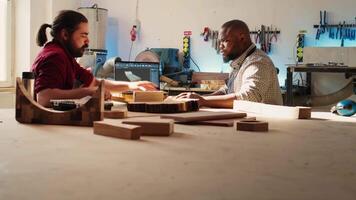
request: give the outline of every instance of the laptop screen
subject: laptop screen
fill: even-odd
[[[120,61],[115,63],[115,70],[114,72],[115,76],[115,80],[124,81],[130,81],[130,82],[143,80],[150,81],[154,83],[159,87],[160,67],[160,63],[158,62],[142,62],[124,61]]]

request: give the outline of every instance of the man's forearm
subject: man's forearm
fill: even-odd
[[[111,92],[119,92],[126,91],[130,89],[129,86],[128,82],[120,81],[115,81],[105,80],[105,89],[109,90]]]
[[[203,97],[204,99],[201,103],[202,106],[212,107],[219,108],[232,108],[233,106],[233,101],[237,99],[236,98],[235,94],[225,94],[227,95],[223,95],[205,96]]]
[[[209,96],[219,95],[223,95],[227,94],[223,92],[224,91],[218,90],[214,92],[209,94],[203,95],[205,96]]]
[[[118,81],[104,80],[105,82],[105,89],[111,92],[115,93],[129,90],[130,89],[129,86],[128,82],[122,81]],[[90,85],[93,86],[99,86],[100,80],[96,79],[94,79],[92,84]]]
[[[93,95],[97,88],[95,87],[85,87],[83,88],[79,88],[70,90],[54,89],[45,89],[41,91],[37,94],[37,102],[43,106],[48,107],[50,107],[50,100],[53,99],[78,99],[86,96],[90,96]]]

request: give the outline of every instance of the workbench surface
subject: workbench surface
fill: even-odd
[[[356,199],[356,115],[350,118],[335,116],[328,112],[312,112],[312,120],[300,120],[266,119],[269,123],[270,131],[266,133],[238,132],[233,127],[226,127],[175,125],[175,133],[169,137],[143,137],[138,141],[133,141],[94,135],[92,127],[81,127],[19,124],[14,117],[15,109],[0,109],[0,199],[62,199],[153,199],[157,200],[210,199],[267,199],[280,200],[331,199],[335,200]]]

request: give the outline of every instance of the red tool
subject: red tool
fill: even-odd
[[[210,27],[205,27],[203,33],[202,32],[204,40],[204,41],[208,41],[210,36],[211,32],[209,28]]]
[[[131,40],[133,43],[136,39],[137,37],[137,26],[135,25],[134,24],[130,32]]]

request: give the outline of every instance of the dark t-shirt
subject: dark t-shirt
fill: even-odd
[[[93,75],[87,70],[81,67],[77,62],[66,50],[59,42],[52,41],[45,44],[45,45],[36,58],[31,68],[35,75],[36,76],[34,89],[36,94],[37,93],[44,89],[52,88],[65,89],[73,89],[74,82],[77,80],[81,82],[85,87],[90,85],[93,79]]]

